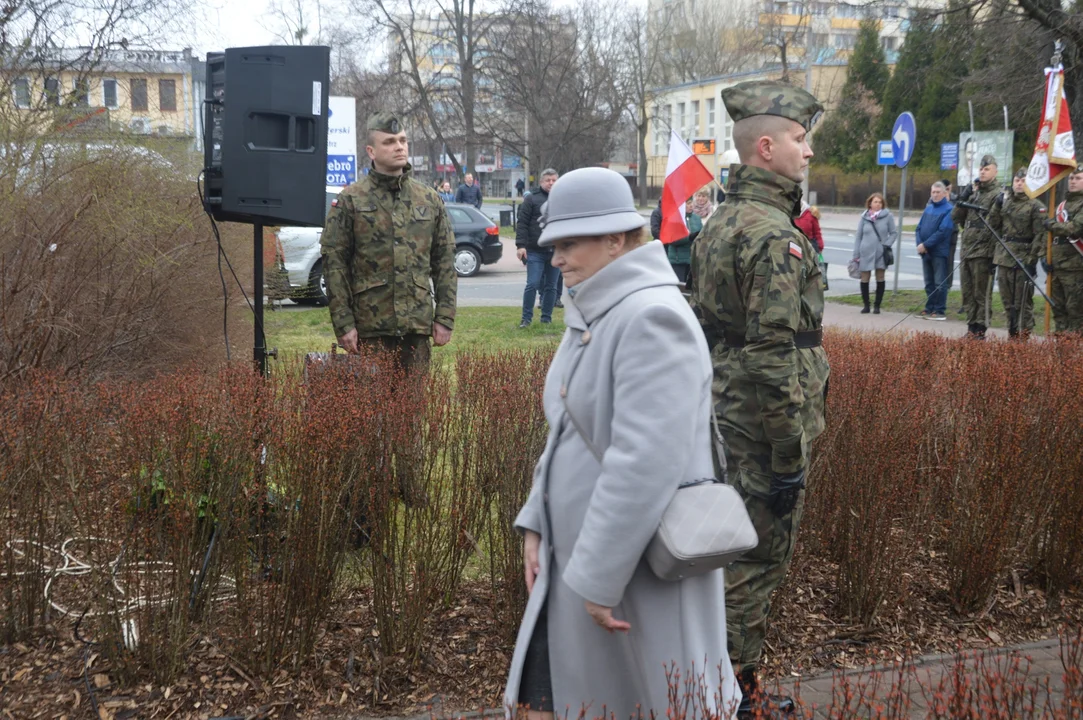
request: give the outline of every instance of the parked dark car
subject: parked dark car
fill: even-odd
[[[454,231],[456,244],[455,267],[459,277],[471,277],[478,273],[482,265],[496,263],[502,257],[503,245],[499,236],[499,229],[495,223],[480,211],[470,205],[453,203],[447,203],[446,208]]]

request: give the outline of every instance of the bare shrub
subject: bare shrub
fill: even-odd
[[[59,145],[45,161],[18,166],[8,192],[0,193],[0,381],[21,375],[31,368],[53,369],[63,373],[81,372],[88,376],[145,374],[188,362],[221,342],[223,299],[217,268],[215,241],[197,196],[195,179],[186,169],[119,142],[89,150],[80,145]],[[249,266],[243,231],[224,227],[223,241],[239,273]],[[231,299],[240,296],[226,270]],[[233,301],[234,327],[239,328],[239,306]]]

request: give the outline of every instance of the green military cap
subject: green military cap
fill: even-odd
[[[366,126],[368,131],[377,131],[392,134],[398,134],[404,130],[401,123],[394,113],[383,111],[377,111],[369,116]]]
[[[1079,164],[1072,170],[1070,174],[1083,174],[1083,163]]]
[[[822,115],[823,107],[817,99],[805,90],[778,81],[747,81],[728,88],[722,91],[721,95],[727,111],[734,122],[750,117],[761,115],[773,115],[789,119],[803,126],[806,130],[810,130]]]
[[[981,158],[980,167],[993,166],[998,166],[997,159],[991,154],[986,154]]]
[[[1017,170],[1014,176],[1015,178],[1024,179],[1027,177],[1027,168],[1021,168]]]

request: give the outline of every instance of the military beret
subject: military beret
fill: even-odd
[[[1070,174],[1083,174],[1083,164],[1078,164],[1071,172]]]
[[[377,131],[392,134],[397,134],[403,131],[402,125],[398,119],[393,113],[385,111],[377,111],[370,115],[367,121],[366,128],[369,131]]]
[[[723,90],[721,95],[727,111],[734,122],[760,115],[773,115],[789,119],[803,126],[806,130],[810,130],[822,114],[823,108],[819,101],[805,90],[778,81],[747,81]]]
[[[981,158],[980,165],[983,168],[987,166],[998,166],[997,160],[994,156],[990,154],[986,154]]]
[[[1015,178],[1024,179],[1027,177],[1027,168],[1021,168],[1017,170],[1014,176]]]

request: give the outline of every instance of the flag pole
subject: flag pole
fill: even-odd
[[[1054,184],[1050,189],[1049,195],[1048,212],[1049,219],[1054,219],[1056,212],[1056,185]],[[1046,338],[1050,337],[1051,315],[1051,307],[1049,303],[1045,303],[1044,332]],[[1051,267],[1052,263],[1052,231],[1048,231],[1047,236],[1046,261],[1047,267]],[[1046,286],[1046,295],[1051,296],[1052,292],[1052,281],[1051,274],[1047,271],[1045,280]]]

